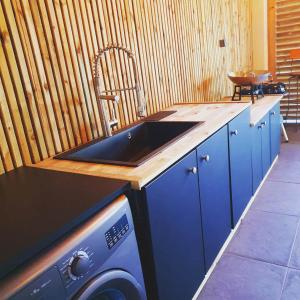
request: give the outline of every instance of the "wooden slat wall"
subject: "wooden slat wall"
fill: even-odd
[[[34,163],[102,135],[92,79],[92,62],[99,49],[111,43],[124,45],[135,51],[139,74],[147,103],[147,113],[152,114],[177,102],[218,100],[232,93],[232,85],[226,78],[226,71],[251,68],[251,35],[250,0],[79,0],[0,0],[0,36],[1,40],[0,57],[0,117],[0,174],[19,166]],[[115,52],[106,55],[101,62],[102,72],[104,76],[104,86],[109,89],[133,85],[133,70],[125,56]],[[121,93],[121,102],[118,107],[117,115],[121,127],[137,120],[136,111],[136,97],[133,90]],[[226,48],[219,48],[217,40],[226,38]]]
[[[289,94],[289,98],[287,95],[281,102],[281,110],[285,119],[291,119],[300,118],[300,107],[299,103],[300,93],[300,82],[298,86],[294,80],[289,86],[289,79],[291,72],[300,72],[300,60],[295,60],[292,66],[289,57],[290,50],[296,49],[300,49],[300,0],[271,0],[275,8],[274,13],[275,13],[274,22],[269,25],[274,32],[274,38],[272,41],[274,51],[270,58],[271,62],[275,67],[277,80],[286,83]]]

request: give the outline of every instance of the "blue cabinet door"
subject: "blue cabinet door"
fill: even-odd
[[[188,155],[169,169],[150,184],[145,187],[145,193],[151,239],[156,281],[159,299],[167,300],[182,299],[191,299],[202,281],[205,273],[201,214],[197,169],[197,163],[196,152],[195,150]]]
[[[261,129],[262,131],[262,126],[260,122],[251,128],[252,136],[252,178],[253,194],[255,193],[262,180],[263,177],[262,172],[262,136]]]
[[[200,190],[200,196],[202,216],[203,235],[204,245],[205,261],[206,269],[208,270],[228,236],[231,230],[230,188],[229,175],[228,139],[227,130],[227,126],[225,126],[203,143],[197,148],[199,186]]]
[[[270,117],[270,137],[271,157],[271,162],[273,162],[275,158],[279,153],[280,152],[281,134],[280,115],[280,103],[277,103],[270,111],[269,113]]]
[[[262,126],[261,130],[262,144],[262,177],[264,177],[269,169],[271,164],[270,142],[270,129],[269,114],[268,114],[260,121],[260,125]]]
[[[250,118],[250,110],[248,108],[235,118],[229,122],[228,126],[230,163],[231,187],[232,222],[234,227],[235,226],[249,201],[252,195],[252,172],[251,149],[251,141]]]

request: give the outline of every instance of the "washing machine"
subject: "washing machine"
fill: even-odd
[[[26,300],[31,299],[57,300],[62,299],[90,299],[113,300],[146,300],[146,294],[132,217],[128,201],[126,197],[122,195],[62,240],[23,269],[7,278],[0,285],[0,299]]]

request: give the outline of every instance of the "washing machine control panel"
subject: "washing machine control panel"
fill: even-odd
[[[76,255],[71,258],[68,265],[68,271],[70,278],[74,279],[75,281],[78,277],[82,276],[88,272],[90,265],[90,259],[88,255],[85,251],[78,251]]]
[[[64,257],[59,263],[59,270],[61,274],[64,284],[65,288],[69,289],[74,285],[76,281],[80,281],[82,279],[87,275],[91,273],[95,264],[94,256],[94,252],[90,246],[86,246],[84,247],[80,247],[76,249]]]
[[[131,217],[129,219],[125,210],[123,214],[119,214],[116,218],[112,219],[104,225],[98,227],[79,243],[57,263],[62,279],[63,283],[68,295],[72,295],[81,285],[99,272],[99,269],[118,247],[126,237],[133,229]]]
[[[126,214],[125,214],[107,231],[106,231],[105,235],[107,246],[110,250],[114,245],[116,245],[120,239],[124,236],[129,229],[129,225],[128,220]]]

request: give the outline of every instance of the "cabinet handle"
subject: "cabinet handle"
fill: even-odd
[[[276,113],[277,112],[273,111],[272,110],[271,115],[275,115]]]
[[[267,123],[266,121],[262,121],[264,122],[260,122],[262,123],[260,124],[264,126],[268,124]]]
[[[231,131],[231,135],[236,135],[234,136],[238,135],[238,130],[233,130],[235,131]]]
[[[190,172],[194,174],[197,174],[197,167],[193,167],[189,169],[189,173]]]
[[[203,156],[202,155],[201,159],[207,162],[210,160],[210,156],[208,154]]]

